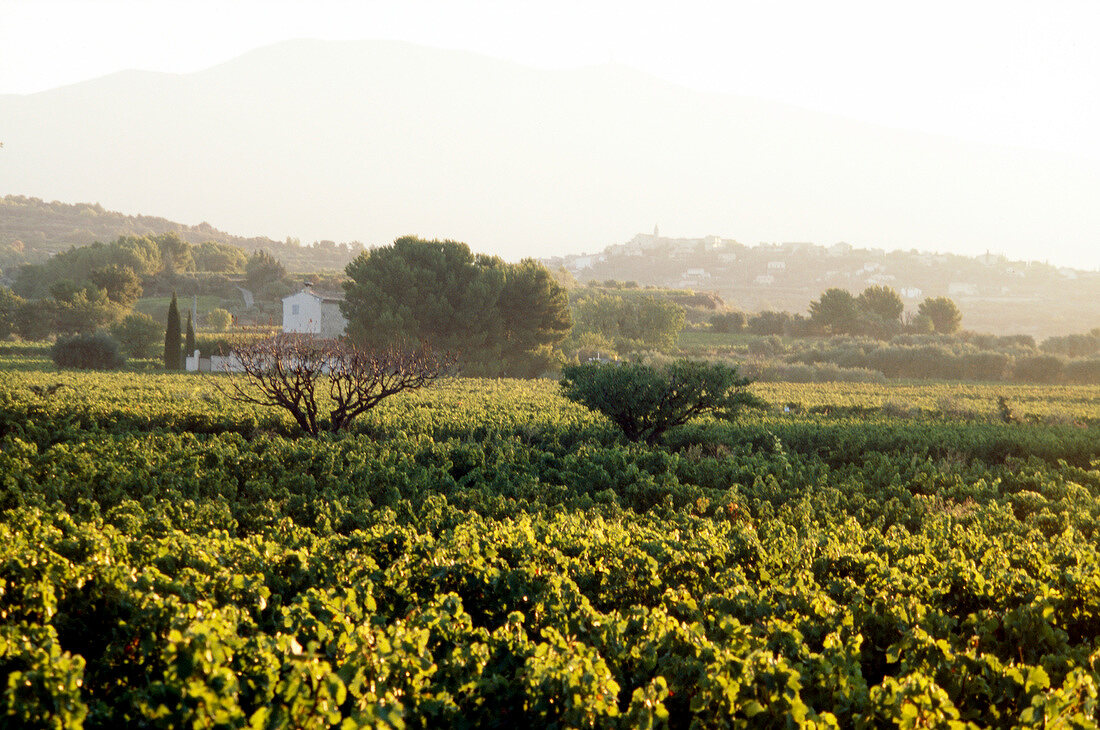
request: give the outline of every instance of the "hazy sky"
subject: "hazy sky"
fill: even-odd
[[[765,98],[893,127],[930,132],[974,141],[1051,151],[1082,163],[1092,171],[1100,168],[1100,0],[952,2],[747,2],[556,0],[552,2],[316,0],[308,3],[279,0],[162,0],[0,0],[0,93],[28,94],[128,69],[188,73],[227,61],[255,48],[291,38],[401,40],[437,47],[467,50],[541,67],[562,68],[617,62],[696,89]],[[1089,250],[1061,253],[1061,259],[1096,267],[1100,242]],[[703,235],[711,230],[668,230],[671,235]]]
[[[616,61],[692,87],[769,98],[868,121],[1008,145],[1039,148],[1100,159],[1100,1],[893,2],[622,2],[557,0],[553,2],[357,1],[320,0],[306,3],[265,0],[105,1],[0,0],[0,93],[30,93],[130,68],[188,73],[227,60],[256,47],[291,38],[404,40],[438,47],[458,48],[546,67],[567,67]]]

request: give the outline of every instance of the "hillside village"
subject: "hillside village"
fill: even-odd
[[[626,243],[607,246],[601,253],[556,257],[542,260],[551,268],[565,268],[581,282],[614,279],[649,285],[715,292],[731,307],[748,312],[769,310],[805,312],[810,302],[831,286],[856,293],[873,284],[895,288],[911,312],[926,297],[949,296],[964,313],[964,328],[1000,334],[1028,334],[1038,337],[1067,334],[1100,325],[1100,272],[1061,268],[1038,262],[1013,261],[993,253],[975,257],[910,250],[859,249],[842,242],[827,246],[804,242],[766,243],[750,246],[717,235],[694,238],[664,237],[656,227],[652,234],[638,234]]]

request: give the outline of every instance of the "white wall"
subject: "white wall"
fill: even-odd
[[[320,303],[320,323],[319,332],[322,337],[331,338],[341,337],[345,332],[347,325],[347,321],[341,312],[339,303],[329,301]]]
[[[318,297],[309,292],[303,291],[283,299],[283,332],[320,334],[322,325],[322,318],[321,303]]]

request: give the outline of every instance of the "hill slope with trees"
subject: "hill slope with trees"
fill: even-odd
[[[596,254],[561,256],[543,260],[552,269],[564,268],[579,281],[627,280],[643,286],[670,287],[717,293],[730,307],[746,312],[777,311],[806,312],[808,303],[833,287],[855,295],[870,287],[890,287],[900,294],[906,315],[916,315],[919,304],[929,298],[950,297],[963,312],[962,329],[1005,335],[1026,334],[1038,338],[1076,333],[1100,326],[1100,272],[1054,266],[1040,261],[1018,261],[996,254],[969,256],[913,250],[863,249],[842,242],[829,246],[801,242],[749,245],[720,237],[676,238],[641,233],[626,243],[611,245]]]
[[[214,243],[231,245],[251,252],[268,250],[291,271],[341,270],[365,247],[357,242],[338,244],[332,241],[320,241],[304,247],[297,240],[289,238],[281,242],[263,236],[247,237],[226,233],[205,222],[195,225],[182,224],[159,216],[131,215],[106,209],[98,203],[65,203],[18,195],[0,196],[0,270],[10,279],[18,266],[27,263],[40,263],[49,257],[76,247],[115,240],[121,237],[144,237],[174,233],[182,240],[191,244]]]

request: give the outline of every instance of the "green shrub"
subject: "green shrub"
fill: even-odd
[[[89,335],[77,335],[59,338],[51,350],[52,358],[56,366],[83,369],[111,370],[121,368],[125,363],[125,358],[121,353],[118,341],[106,333],[101,332]]]
[[[130,357],[143,358],[152,357],[155,353],[163,335],[163,329],[153,318],[148,315],[136,312],[132,312],[111,327],[111,334],[116,338],[123,349]]]
[[[1074,384],[1089,385],[1095,385],[1100,384],[1100,359],[1083,359],[1081,360],[1076,360],[1065,363],[1063,370],[1063,374],[1066,382]]]
[[[736,368],[728,365],[681,360],[659,368],[636,363],[610,364],[587,363],[563,366],[561,386],[566,397],[604,414],[623,430],[628,439],[653,444],[669,429],[681,425],[698,416],[713,414],[726,418],[734,418],[744,407],[763,407],[763,403],[747,391],[750,380],[740,376]]]
[[[232,316],[229,311],[222,308],[215,308],[206,315],[206,324],[219,333],[227,330],[232,322]]]
[[[1051,384],[1061,382],[1064,367],[1063,360],[1053,355],[1040,355],[1036,356],[1017,359],[1013,368],[1013,379],[1023,382]]]
[[[745,328],[747,320],[746,315],[742,312],[724,312],[712,316],[710,322],[712,331],[722,333],[735,333],[742,332]]]
[[[985,381],[998,381],[1003,380],[1008,367],[1009,359],[1008,355],[996,352],[978,352],[964,355],[959,359],[960,376],[967,379]]]

